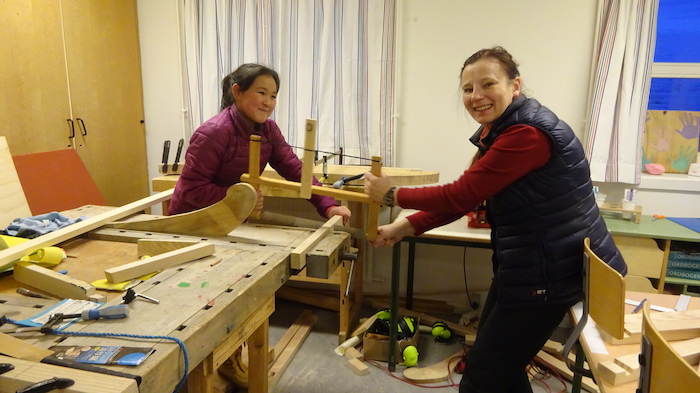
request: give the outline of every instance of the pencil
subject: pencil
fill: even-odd
[[[644,302],[645,302],[648,300],[645,298],[637,305],[633,311],[633,313],[637,313],[638,312],[642,309]]]
[[[212,267],[218,264],[223,260],[221,259],[219,259],[215,261],[210,264],[211,267],[212,265]]]

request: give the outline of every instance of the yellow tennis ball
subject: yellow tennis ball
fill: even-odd
[[[404,366],[408,367],[412,367],[416,365],[418,360],[418,356],[419,354],[417,348],[414,346],[408,346],[404,349],[403,354],[403,360]]]

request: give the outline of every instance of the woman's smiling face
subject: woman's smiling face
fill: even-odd
[[[493,57],[484,57],[464,67],[461,77],[461,86],[463,94],[463,104],[473,118],[480,124],[489,126],[504,113],[506,109],[520,93],[520,87],[521,81],[519,77],[512,79],[508,77],[500,62]]]

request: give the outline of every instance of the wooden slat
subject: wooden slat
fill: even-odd
[[[3,191],[0,194],[0,228],[4,228],[16,218],[32,216],[28,203],[17,173],[7,142],[6,137],[0,135],[0,173],[3,173],[0,177],[0,189]]]
[[[58,297],[86,300],[93,298],[96,294],[96,289],[89,283],[53,271],[30,262],[18,262],[14,268],[14,279],[18,282],[29,285]]]
[[[276,349],[277,358],[269,371],[270,386],[274,386],[277,382],[295,355],[302,344],[308,336],[316,322],[318,318],[314,313],[303,320],[293,336],[283,350],[278,353]],[[297,320],[295,324],[301,321]]]
[[[366,236],[368,241],[374,241],[377,235],[379,207],[379,204],[372,202],[368,204],[369,206],[366,231],[367,230]],[[381,157],[373,156],[372,159],[371,171],[373,175],[377,176],[381,176]]]
[[[168,190],[131,203],[62,228],[10,248],[5,250],[0,251],[0,266],[19,259],[24,256],[30,254],[40,248],[54,245],[80,235],[97,228],[107,223],[141,211],[153,205],[170,199],[174,190]]]
[[[300,182],[301,186],[300,191],[300,198],[309,199],[312,194],[311,189],[313,178],[314,157],[316,136],[316,127],[317,123],[315,119],[307,119],[305,126],[305,135],[304,152],[302,160],[303,165]]]
[[[342,226],[342,216],[334,216],[307,238],[298,246],[292,251],[290,258],[290,267],[296,270],[300,270],[306,266],[306,254],[322,239],[330,233],[337,226]]]
[[[138,277],[170,267],[210,255],[215,252],[215,246],[211,243],[204,242],[182,248],[116,267],[105,270],[105,275],[108,281],[114,283],[121,282]]]

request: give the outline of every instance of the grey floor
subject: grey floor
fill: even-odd
[[[398,364],[394,373],[389,373],[385,369],[388,363],[378,362],[381,368],[369,363],[369,374],[362,376],[355,375],[346,365],[347,358],[337,355],[334,351],[338,344],[338,313],[290,301],[277,299],[276,310],[270,320],[270,329],[269,334],[271,346],[275,344],[304,309],[313,310],[318,317],[318,321],[284,373],[271,392],[280,393],[318,393],[323,392],[352,393],[370,392],[374,393],[385,392],[395,392],[408,393],[430,391],[458,391],[457,387],[449,387],[448,382],[436,383],[425,386],[415,386],[401,380],[404,367]],[[449,345],[435,343],[431,336],[424,334],[420,336],[418,348],[420,353],[418,366],[428,366],[439,361],[460,350],[461,345],[457,340]],[[544,380],[548,387],[539,382],[531,382],[535,393],[570,391],[570,384],[564,386],[560,380],[551,377]],[[370,316],[374,311],[367,307],[362,310],[361,316]],[[461,375],[453,373],[452,377],[455,384],[459,384]],[[443,385],[445,389],[434,389]]]

